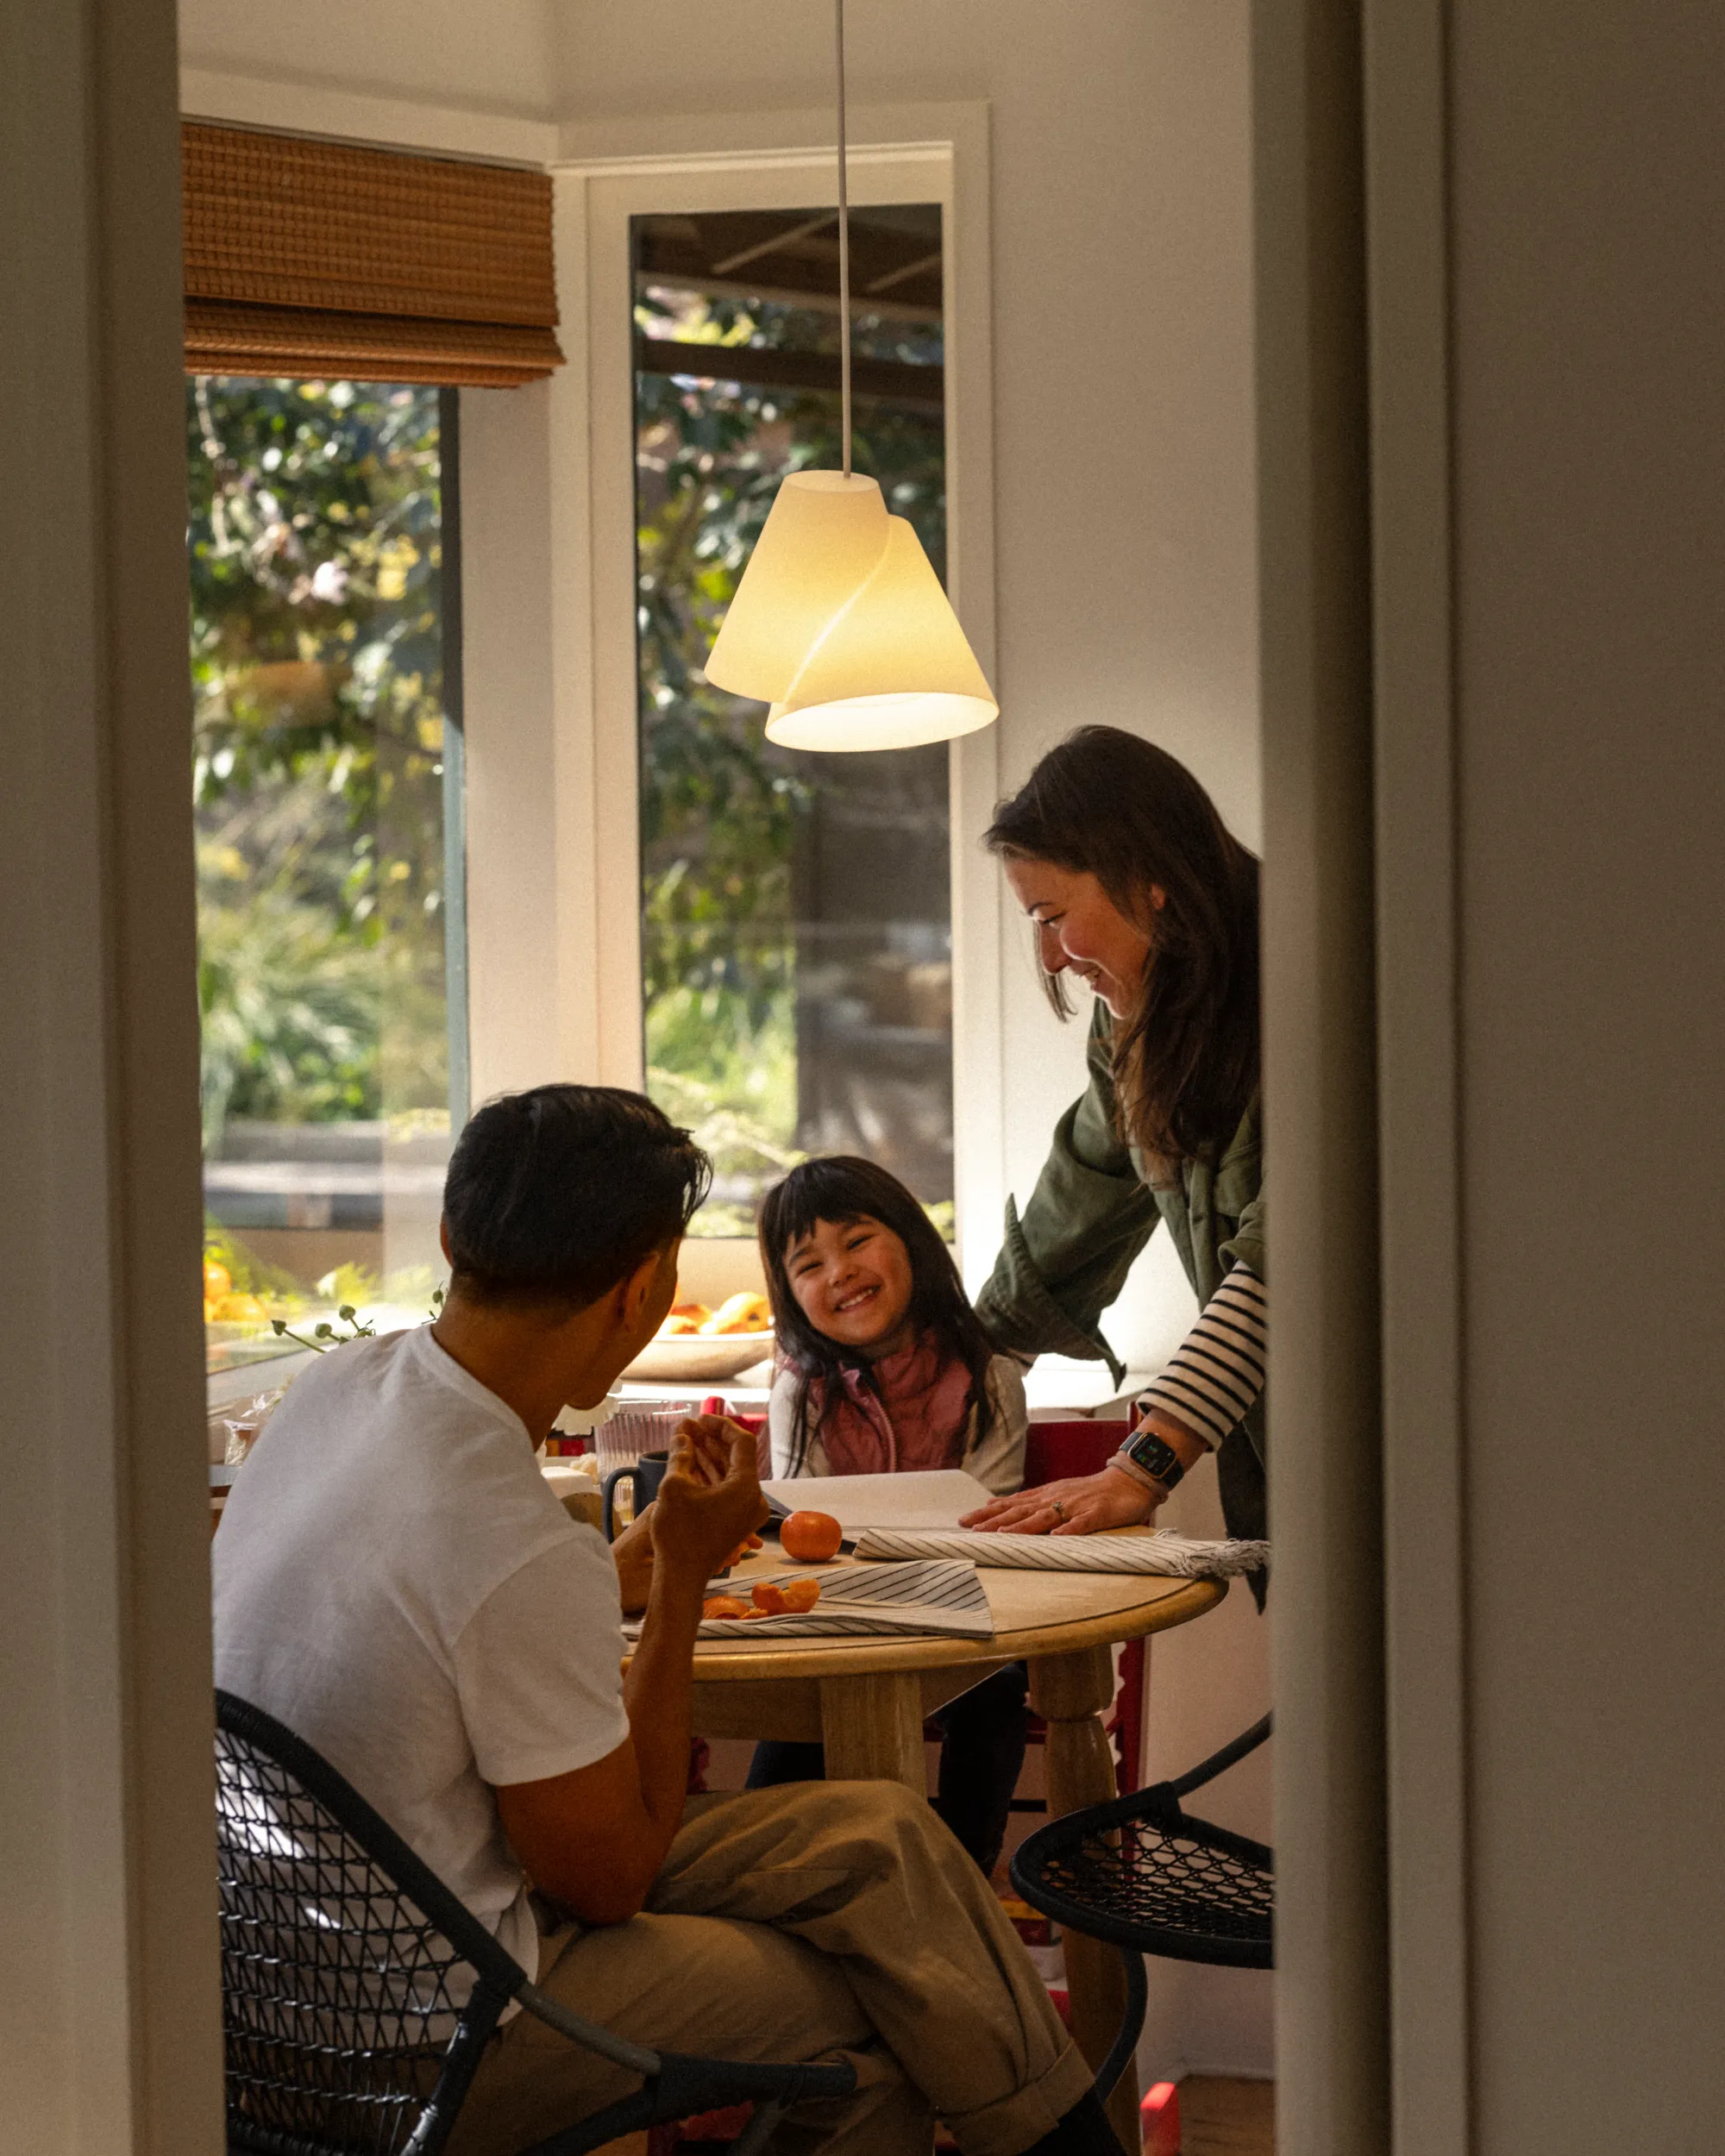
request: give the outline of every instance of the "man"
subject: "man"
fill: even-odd
[[[750,1438],[715,1417],[687,1424],[657,1502],[612,1554],[552,1498],[533,1457],[564,1404],[593,1405],[656,1332],[674,1299],[680,1241],[711,1173],[704,1154],[644,1098],[614,1089],[550,1085],[488,1104],[465,1129],[449,1168],[442,1235],[453,1272],[446,1306],[431,1326],[341,1347],[298,1379],[254,1448],[214,1544],[217,1683],[273,1714],[332,1760],[550,1993],[643,2044],[745,2059],[850,2058],[856,2094],[792,2116],[777,2146],[851,2156],[926,2156],[938,2114],[970,2156],[1119,2156],[1085,2069],[986,1883],[924,1803],[885,1783],[807,1786],[686,1800],[693,1645],[706,1583],[765,1516]],[[492,2039],[450,2147],[459,2156],[508,2156],[627,2091],[629,2078],[522,2015]],[[622,1680],[622,1606],[645,1608],[641,1642]]]

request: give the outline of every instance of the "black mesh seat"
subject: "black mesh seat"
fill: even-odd
[[[755,2156],[794,2102],[849,2094],[855,2077],[848,2064],[759,2065],[654,2051],[618,2038],[550,1999],[348,1783],[314,1751],[259,1708],[217,1691],[216,1771],[229,2151],[266,2156],[436,2156],[446,2142],[486,2043],[511,1999],[569,2040],[642,2078],[640,2089],[536,2145],[528,2156],[578,2156],[628,2132],[750,2101],[756,2114],[736,2151]]]
[[[1273,1852],[1265,1846],[1188,1814],[1180,1801],[1263,1744],[1271,1729],[1267,1717],[1184,1776],[1058,1818],[1028,1838],[1015,1853],[1009,1870],[1013,1889],[1028,1904],[1072,1930],[1111,1942],[1120,1948],[1126,1972],[1127,2006],[1120,2031],[1097,2078],[1097,2094],[1106,2099],[1136,2045],[1146,2008],[1144,1955],[1268,1970],[1272,1960]]]

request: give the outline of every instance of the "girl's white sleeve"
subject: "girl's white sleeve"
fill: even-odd
[[[994,1414],[993,1425],[986,1437],[967,1454],[963,1462],[963,1469],[997,1496],[1016,1493],[1023,1486],[1028,1413],[1021,1366],[1014,1357],[996,1354],[990,1363],[987,1379]]]
[[[768,1406],[768,1423],[771,1479],[785,1479],[792,1474],[791,1457],[796,1384],[795,1373],[787,1369],[781,1369],[775,1376]]]
[[[768,1417],[771,1479],[788,1479],[797,1471],[791,1466],[797,1382],[795,1372],[787,1369],[778,1371],[769,1395]],[[800,1473],[804,1476],[823,1476],[829,1471],[825,1447],[818,1430],[811,1438]]]

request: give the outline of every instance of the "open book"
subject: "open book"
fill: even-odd
[[[887,1474],[798,1477],[766,1481],[762,1488],[777,1512],[803,1509],[822,1512],[838,1520],[848,1538],[869,1528],[921,1529],[956,1529],[962,1517],[988,1502],[993,1493],[962,1469]]]

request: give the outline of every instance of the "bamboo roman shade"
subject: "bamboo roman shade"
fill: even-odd
[[[546,375],[563,360],[558,343],[549,179],[543,172],[368,149],[188,122],[182,126],[186,368],[188,373],[354,378],[483,386],[513,386]]]

